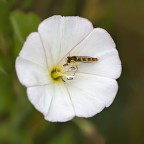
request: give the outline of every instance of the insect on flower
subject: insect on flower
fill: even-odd
[[[75,74],[78,70],[77,62],[90,63],[98,61],[98,58],[95,58],[87,56],[70,56],[72,57],[69,56],[65,59],[66,63],[62,66],[66,67],[64,66],[69,66],[70,64],[70,66],[68,70],[68,71],[73,70],[74,70],[74,72],[73,76],[75,76]],[[74,77],[70,77],[66,79],[71,80],[74,79],[72,78]]]
[[[38,27],[38,32],[34,32],[29,35],[26,40],[16,60],[16,70],[19,81],[27,88],[27,93],[29,101],[33,104],[35,108],[43,114],[45,119],[49,121],[56,122],[64,122],[70,120],[75,117],[84,117],[86,118],[91,117],[102,111],[105,107],[109,107],[112,103],[115,97],[118,90],[118,85],[116,79],[120,78],[121,70],[121,63],[117,49],[115,44],[113,40],[107,31],[101,28],[93,28],[92,23],[88,20],[84,18],[72,16],[74,17],[53,16],[42,21]]]

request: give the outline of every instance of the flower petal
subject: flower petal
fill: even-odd
[[[59,60],[61,60],[68,52],[85,38],[93,29],[93,27],[91,23],[87,20],[83,18],[77,17],[65,17],[57,16],[53,16],[45,20],[39,25],[38,32],[39,32],[45,48],[47,57],[48,58],[52,60],[51,63],[57,64]]]
[[[27,93],[28,97],[31,102],[35,107],[36,109],[45,115],[47,114],[49,109],[52,98],[54,95],[54,85],[52,84],[48,84],[50,85],[40,86],[30,87],[27,89]]]
[[[47,67],[46,57],[43,45],[42,44],[41,40],[38,33],[34,32],[35,33],[31,33],[28,37],[25,43],[24,44],[22,49],[19,55],[23,58],[39,65],[45,68]]]
[[[59,121],[57,122],[62,122],[67,121],[71,119],[75,116],[75,114],[72,103],[71,104],[71,100],[66,89],[63,85],[55,85],[55,90],[51,103],[49,110],[49,112],[45,115],[45,119],[49,121],[55,122]]]
[[[114,79],[120,78],[119,77],[121,73],[121,64],[118,53],[116,50],[111,50],[113,51],[109,51],[102,54],[98,56],[98,60],[99,59],[97,62],[89,63],[83,63],[78,66],[78,72],[81,73],[93,74],[94,75],[101,76]]]
[[[50,83],[50,77],[48,71],[48,69],[44,68],[39,65],[32,62],[24,59],[20,57],[17,57],[16,62],[16,71],[19,79],[22,84],[27,87],[32,86],[40,85],[44,85]]]
[[[68,83],[67,86],[69,93],[71,97],[71,100],[73,104],[75,110],[76,116],[81,117],[89,117],[93,116],[98,113],[105,107],[109,107],[113,101],[116,95],[118,88],[118,86],[116,80],[111,79],[97,76],[85,74],[77,74],[74,80],[73,81]]]
[[[71,51],[71,55],[82,56],[88,56],[98,58],[98,60],[97,62],[89,63],[84,63],[79,65],[78,67],[80,72],[92,74],[96,74],[97,75],[111,78],[116,79],[120,76],[121,72],[121,64],[118,53],[115,47],[115,44],[113,40],[109,34],[103,29],[99,28],[97,28],[93,30],[90,35],[75,48]]]
[[[72,55],[88,56],[95,57],[101,53],[105,52],[103,51],[108,51],[116,49],[115,46],[115,44],[113,40],[107,31],[101,28],[95,28],[89,35],[89,36],[84,39],[81,43],[74,48],[71,52]]]

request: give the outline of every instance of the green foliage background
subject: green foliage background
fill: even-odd
[[[144,144],[144,66],[144,0],[0,0],[0,144],[80,144],[78,143],[87,144]],[[42,115],[37,111],[34,108],[27,99],[25,88],[20,84],[17,78],[15,70],[15,60],[26,38],[30,32],[37,31],[37,26],[43,19],[56,14],[67,16],[68,15],[78,15],[89,19],[95,27],[101,27],[107,30],[112,36],[117,44],[117,48],[119,51],[122,62],[123,70],[121,78],[118,80],[119,84],[119,91],[113,104],[107,109],[106,109],[99,114],[92,118],[86,119],[75,119],[72,121],[64,123],[52,123],[45,121]]]

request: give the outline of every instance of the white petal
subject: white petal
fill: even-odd
[[[25,43],[24,44],[22,49],[19,55],[23,58],[39,65],[46,68],[47,66],[46,57],[45,53],[44,48],[41,41],[38,33],[34,32],[35,33],[31,33],[28,37]]]
[[[48,71],[48,69],[44,68],[39,65],[32,62],[24,59],[20,57],[17,57],[16,62],[16,71],[19,79],[21,83],[27,87],[32,86],[40,85],[44,85],[50,83],[50,77]]]
[[[71,119],[75,116],[75,114],[71,100],[69,95],[66,89],[63,85],[56,85],[55,88],[55,92],[53,97],[51,103],[49,110],[49,111],[45,117],[45,119],[53,122],[62,122],[67,121]]]
[[[107,31],[103,29],[99,28],[95,28],[89,35],[89,36],[85,38],[82,42],[71,51],[71,55],[86,56],[97,57],[99,54],[104,52],[105,51],[110,51],[115,49],[115,44],[113,40]]]
[[[28,97],[31,102],[35,107],[36,109],[45,115],[47,114],[49,109],[52,98],[54,95],[54,85],[52,84],[50,84],[48,85],[43,86],[29,87],[27,90]]]
[[[81,73],[93,74],[99,76],[107,77],[110,78],[115,79],[119,78],[119,77],[121,73],[121,64],[118,53],[116,50],[111,50],[113,51],[108,51],[98,56],[98,60],[99,59],[97,62],[89,63],[83,63],[78,66],[78,72]]]
[[[68,52],[85,38],[93,29],[93,27],[91,23],[87,20],[83,18],[77,17],[69,17],[53,16],[43,21],[40,25],[38,29],[39,32],[45,48],[47,57],[52,60],[48,63],[52,63],[57,64],[59,60],[61,60]]]
[[[75,110],[76,116],[81,117],[90,117],[98,113],[105,107],[109,107],[113,101],[116,95],[118,88],[117,83],[116,81],[112,79],[85,74],[77,74],[77,75],[73,81],[68,83],[67,85],[71,99],[72,102]]]
[[[99,28],[95,28],[91,33],[83,42],[74,49],[71,51],[71,55],[82,56],[86,56],[95,57],[99,59],[97,62],[89,63],[84,63],[79,65],[78,67],[80,72],[92,74],[96,74],[97,75],[111,78],[116,79],[120,76],[121,72],[121,61],[120,61],[118,53],[115,47],[115,44],[113,40],[109,34],[103,29]]]

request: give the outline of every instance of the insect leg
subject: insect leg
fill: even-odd
[[[68,70],[69,72],[70,69],[74,71],[73,77],[74,75],[75,77],[75,73],[79,70],[78,69],[76,62],[77,61],[72,61],[72,65]]]
[[[75,70],[74,75],[74,77],[77,71],[78,71],[78,67],[75,61],[75,66],[76,70]]]

